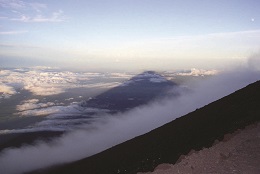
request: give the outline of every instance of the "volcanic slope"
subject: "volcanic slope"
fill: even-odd
[[[175,163],[182,154],[187,154],[191,149],[199,150],[205,147],[210,147],[215,140],[222,140],[225,134],[234,132],[235,130],[243,128],[247,125],[260,121],[260,81],[258,81],[223,98],[194,111],[148,133],[113,147],[100,153],[84,159],[68,164],[61,165],[35,172],[33,173],[62,173],[66,174],[79,173],[89,174],[136,173],[142,171],[152,171],[158,164],[165,163]]]

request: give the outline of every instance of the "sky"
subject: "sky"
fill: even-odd
[[[192,68],[222,68],[234,62],[244,63],[246,58],[260,52],[260,15],[259,11],[260,1],[256,0],[162,0],[66,0],[59,1],[46,0],[0,0],[0,67],[40,66],[53,66],[64,67],[89,71],[114,70],[168,70]]]

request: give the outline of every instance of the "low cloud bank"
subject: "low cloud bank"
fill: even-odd
[[[7,85],[0,82],[0,99],[3,98],[8,98],[12,95],[17,93],[15,89],[12,87]]]
[[[39,103],[39,99],[31,99],[27,100],[24,100],[22,103],[22,104],[16,106],[16,109],[19,111],[23,111],[35,109],[44,108],[55,105],[55,103],[51,102],[43,103]]]
[[[86,73],[80,72],[62,71],[58,69],[47,67],[32,67],[30,68],[14,69],[10,69],[0,70],[0,96],[2,92],[6,95],[1,97],[6,98],[12,95],[16,94],[16,90],[24,89],[31,92],[32,94],[40,96],[49,96],[64,93],[67,89],[78,88],[110,88],[118,85],[121,78],[122,79],[127,79],[130,75],[123,74],[117,73],[112,74],[108,73]],[[119,78],[111,82],[98,83],[99,79],[112,79]]]
[[[86,125],[86,127],[76,131],[71,132],[57,139],[52,143],[48,144],[43,142],[37,144],[14,149],[5,149],[0,156],[0,170],[2,173],[11,174],[20,173],[46,167],[56,164],[74,161],[97,153],[134,137],[145,133],[168,122],[188,113],[209,103],[227,95],[243,87],[260,79],[260,73],[258,70],[259,67],[253,67],[249,64],[245,67],[237,67],[225,73],[220,74],[193,86],[192,87],[192,92],[184,93],[176,99],[169,99],[155,102],[149,105],[137,108],[125,113],[120,113],[112,117],[108,115],[104,115],[90,125]]]
[[[210,75],[214,75],[218,74],[218,71],[216,70],[206,70],[193,68],[189,71],[191,72],[181,72],[176,75],[185,76],[203,76]]]

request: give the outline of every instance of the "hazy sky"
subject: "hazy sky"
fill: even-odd
[[[43,65],[69,67],[76,67],[87,70],[119,69],[124,70],[143,70],[147,69],[164,70],[196,67],[199,68],[217,68],[234,60],[241,61],[260,50],[260,15],[259,10],[260,0],[62,0],[58,1],[48,0],[0,0],[0,66],[16,66]]]

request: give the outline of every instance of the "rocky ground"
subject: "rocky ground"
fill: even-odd
[[[154,172],[149,172],[149,174],[179,174],[177,173],[194,174],[208,173],[214,174],[218,173],[225,174],[260,174],[260,121],[258,124],[254,124],[245,128],[244,130],[238,130],[234,133],[225,135],[224,139],[220,142],[216,141],[214,145],[209,148],[205,148],[199,151],[192,151],[186,156],[182,156],[179,160],[179,162],[174,165],[170,164],[161,164],[155,168]]]

